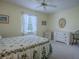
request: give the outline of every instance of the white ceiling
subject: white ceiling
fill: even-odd
[[[37,11],[45,12],[45,13],[53,13],[53,12],[57,12],[62,10],[69,9],[69,8],[72,8],[79,5],[79,0],[46,0],[46,1],[48,4],[56,5],[56,7],[47,7],[46,10],[43,9],[43,7],[38,7],[42,1],[42,0],[2,0],[6,2],[7,2],[21,6],[26,8],[29,8],[33,10],[36,10]],[[37,8],[38,7],[38,8]]]

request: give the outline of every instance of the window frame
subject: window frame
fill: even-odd
[[[36,15],[26,14],[22,14],[22,21],[21,32],[24,34],[37,34],[37,24],[38,20],[37,22],[38,17]],[[36,31],[34,32],[25,32],[24,29],[24,15],[33,16],[37,17],[36,18]]]

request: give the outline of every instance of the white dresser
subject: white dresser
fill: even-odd
[[[57,41],[66,43],[68,46],[70,42],[70,33],[69,32],[59,31],[55,31],[54,34],[54,41]]]

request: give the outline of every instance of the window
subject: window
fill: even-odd
[[[23,32],[24,34],[29,33],[36,33],[37,29],[37,17],[36,16],[24,14],[23,17]]]

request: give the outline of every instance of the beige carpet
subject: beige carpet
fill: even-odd
[[[79,46],[73,45],[74,46],[71,45],[67,46],[66,44],[57,42],[52,42],[53,53],[50,55],[49,59],[79,59]]]

